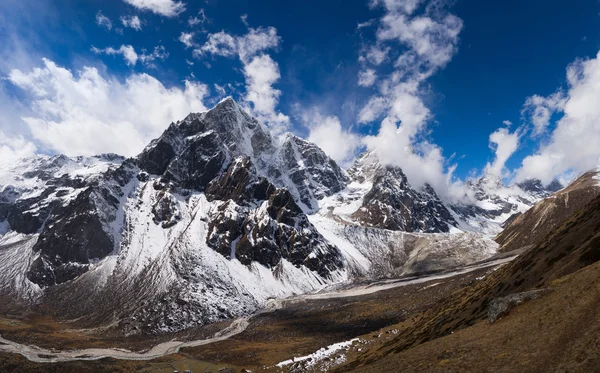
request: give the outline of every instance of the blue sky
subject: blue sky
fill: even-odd
[[[568,177],[598,163],[599,154],[590,143],[581,154],[570,154],[573,144],[599,139],[600,131],[590,119],[597,113],[580,112],[578,102],[594,102],[594,64],[600,45],[600,3],[595,0],[562,1],[388,0],[318,1],[180,0],[45,0],[5,0],[0,6],[0,68],[1,144],[7,153],[17,148],[46,153],[78,153],[104,150],[135,154],[146,140],[155,136],[173,120],[181,119],[186,111],[208,108],[226,95],[231,95],[276,131],[289,130],[316,142],[341,163],[348,165],[356,154],[366,148],[377,151],[386,162],[402,166],[415,183],[447,184],[489,171],[508,180],[537,177],[547,181],[553,177]],[[99,107],[114,112],[107,116],[94,106],[94,94],[115,96],[141,95],[132,100],[106,98]],[[97,79],[80,79],[79,72],[92,67],[105,82],[96,88]],[[566,82],[569,65],[582,74],[575,82]],[[96,141],[102,130],[124,139]],[[571,130],[580,124],[590,130],[586,137]],[[231,44],[209,44],[213,34],[221,41],[234,40]],[[359,84],[359,75],[368,72],[374,77]],[[370,51],[387,52],[378,62]],[[365,107],[376,113],[361,121]],[[568,141],[557,138],[560,131],[570,132]],[[490,135],[495,133],[498,143],[490,149]],[[134,50],[135,62],[122,54]],[[92,84],[89,97],[79,91]],[[122,21],[140,21],[137,29]],[[261,38],[261,47],[257,46],[250,34]],[[154,80],[144,81],[141,74],[148,74]],[[74,84],[65,94],[60,88]],[[147,93],[155,88],[162,93]],[[399,63],[400,56],[410,57]]]

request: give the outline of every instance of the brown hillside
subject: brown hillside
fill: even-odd
[[[600,173],[595,169],[584,174],[564,189],[541,201],[525,213],[515,217],[512,221],[508,222],[507,226],[495,239],[500,245],[503,252],[511,251],[523,248],[528,249],[540,243],[550,234],[563,224],[574,213],[584,208],[595,198],[600,195],[600,180],[596,179]]]
[[[394,359],[391,357],[428,342],[452,334],[486,320],[489,301],[497,298],[538,288],[550,287],[555,280],[575,272],[600,260],[600,197],[597,197],[582,210],[576,213],[552,234],[548,236],[539,244],[485,279],[453,294],[425,313],[414,326],[399,333],[397,337],[376,351],[369,351],[343,368],[347,371],[377,363],[381,358]],[[569,319],[571,315],[565,311],[561,317]],[[598,290],[589,295],[598,296]],[[547,305],[555,309],[554,305]]]

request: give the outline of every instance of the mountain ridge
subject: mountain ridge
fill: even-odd
[[[377,279],[451,268],[487,259],[497,251],[497,244],[478,233],[459,233],[455,212],[444,204],[432,189],[424,192],[412,188],[400,169],[367,163],[346,173],[317,146],[288,133],[278,142],[263,125],[243,111],[230,97],[205,113],[192,113],[183,120],[172,124],[136,157],[127,159],[111,156],[92,158],[45,157],[1,174],[4,186],[0,192],[0,220],[5,228],[0,239],[0,291],[35,306],[41,304],[61,318],[79,320],[83,326],[115,325],[126,334],[173,332],[250,313],[265,305],[269,298],[317,291],[327,286],[367,278]],[[372,212],[385,212],[371,219]]]

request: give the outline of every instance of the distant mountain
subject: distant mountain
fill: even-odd
[[[458,227],[463,230],[480,232],[486,234],[495,235],[501,232],[506,221],[526,211],[543,199],[563,187],[556,180],[546,187],[538,180],[528,180],[523,183],[506,187],[500,178],[490,175],[486,175],[478,179],[466,181],[466,186],[472,190],[475,198],[475,203],[454,204],[449,207],[455,214],[455,218],[459,223]]]

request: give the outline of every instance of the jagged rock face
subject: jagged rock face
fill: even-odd
[[[304,205],[307,211],[313,211],[318,207],[317,200],[342,190],[345,186],[348,179],[343,170],[318,147],[295,136],[287,134],[281,145],[277,145],[267,129],[246,113],[232,99],[226,99],[206,113],[191,114],[184,120],[170,126],[159,139],[153,141],[138,158],[140,167],[151,174],[160,175],[184,188],[203,191],[209,183],[227,169],[232,160],[238,157],[248,157],[255,167],[256,173],[269,179],[275,186],[288,188],[298,202]]]
[[[249,265],[253,262],[257,262],[269,268],[276,268],[282,259],[286,259],[297,267],[304,266],[325,278],[329,277],[331,272],[342,268],[341,256],[337,249],[326,241],[312,225],[289,191],[282,189],[277,189],[264,178],[256,176],[249,158],[239,158],[234,161],[225,174],[211,183],[207,190],[209,198],[224,200],[210,220],[207,244],[229,259],[238,259],[242,264]]]
[[[154,216],[154,223],[159,224],[164,228],[169,228],[176,224],[181,218],[180,212],[178,208],[178,203],[175,197],[171,193],[169,188],[165,188],[159,192],[157,201],[153,207],[152,212]]]
[[[366,225],[379,228],[411,232],[420,232],[437,233],[450,231],[449,224],[453,225],[457,224],[450,213],[439,199],[431,187],[427,185],[421,193],[411,188],[406,177],[399,168],[386,167],[379,170],[373,180],[373,188],[365,195],[361,208],[353,214],[356,219]]]
[[[538,179],[530,179],[516,185],[523,190],[541,198],[544,198],[564,188],[560,182],[555,178],[549,185],[545,185]]]
[[[451,226],[457,225],[452,215],[438,197],[432,187],[427,185],[421,190],[414,189],[409,183],[406,176],[399,167],[381,165],[374,153],[367,152],[359,157],[348,173],[354,181],[360,183],[371,182],[373,187],[364,195],[361,207],[350,216],[362,225],[373,227],[398,231],[435,233],[449,232]]]
[[[98,174],[108,169],[107,177],[122,181],[123,175],[113,170],[124,158],[111,154],[94,157],[84,157],[70,158],[63,155],[52,157],[36,157],[8,172],[2,175],[3,181],[7,183],[0,193],[0,221],[6,221],[11,231],[27,235],[39,234],[32,251],[37,254],[28,269],[27,276],[31,282],[43,287],[70,281],[85,272],[91,259],[103,258],[114,249],[113,238],[107,234],[104,225],[109,223],[106,218],[110,216],[110,208],[115,209],[115,198],[107,187],[103,187],[104,181]],[[103,211],[99,214],[100,205]]]
[[[336,193],[344,189],[349,179],[341,168],[320,149],[315,145],[293,135],[287,135],[277,155],[277,159],[268,170],[268,176],[278,185],[292,185],[301,202],[311,211],[318,209],[317,200]],[[285,179],[289,179],[292,183],[287,183]],[[282,174],[282,170],[287,172]]]
[[[231,200],[241,205],[258,201],[266,200],[271,193],[276,189],[266,178],[259,178],[249,157],[237,157],[229,167],[227,171],[218,178],[213,180],[207,188],[206,193],[208,200]]]

